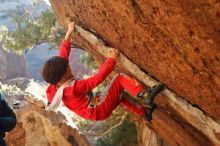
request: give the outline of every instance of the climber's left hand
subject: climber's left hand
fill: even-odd
[[[68,40],[70,39],[72,33],[74,32],[75,28],[75,22],[71,21],[73,22],[68,23],[68,30],[66,34],[65,39]]]
[[[73,21],[69,23],[68,26],[68,32],[71,33],[74,31],[75,27],[75,21],[74,23]]]

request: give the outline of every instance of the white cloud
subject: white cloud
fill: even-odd
[[[51,6],[50,2],[48,1],[50,0],[42,0],[45,1],[47,5]]]

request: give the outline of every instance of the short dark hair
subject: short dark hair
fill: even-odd
[[[68,61],[62,57],[58,56],[54,56],[52,57],[45,62],[41,70],[41,74],[44,80],[49,83],[52,84],[56,85],[61,79],[62,77],[65,73],[68,65]]]

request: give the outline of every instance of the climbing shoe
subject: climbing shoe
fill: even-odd
[[[143,100],[147,107],[150,107],[152,104],[157,94],[158,94],[164,89],[165,85],[163,84],[160,84],[156,85],[150,88],[146,91],[144,90],[139,93],[138,96]]]
[[[148,121],[151,121],[152,119],[152,114],[154,110],[155,108],[156,110],[156,104],[150,104],[152,105],[148,107],[146,112],[144,114],[144,119]]]

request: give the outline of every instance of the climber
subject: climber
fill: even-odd
[[[72,74],[70,68],[68,64],[68,59],[71,47],[70,42],[70,38],[75,26],[73,21],[68,24],[68,30],[66,34],[65,38],[61,44],[59,56],[55,56],[46,61],[42,67],[41,73],[44,80],[50,84],[47,89],[46,94],[47,92],[48,106],[45,108],[48,110],[55,110],[59,105],[61,101],[71,110],[80,116],[86,119],[93,120],[103,120],[109,117],[113,110],[121,103],[127,108],[137,115],[141,115],[143,116],[146,112],[147,119],[151,118],[151,113],[153,108],[152,104],[155,96],[164,88],[164,84],[160,84],[151,88],[147,91],[134,79],[125,74],[119,74],[113,79],[104,92],[100,95],[98,101],[94,96],[95,100],[91,100],[92,97],[91,94],[92,89],[98,86],[101,82],[105,80],[112,71],[116,63],[116,60],[119,55],[119,51],[117,49],[113,49],[109,53],[109,57],[100,68],[98,72],[93,76],[87,79],[81,80],[76,79]],[[145,101],[151,110],[147,112],[146,108],[135,105],[125,98],[122,93],[125,90],[130,94]]]
[[[9,107],[1,94],[0,92],[0,146],[6,146],[5,143],[4,138],[5,136],[5,132],[8,132],[13,129],[16,125],[16,116],[12,109]]]

